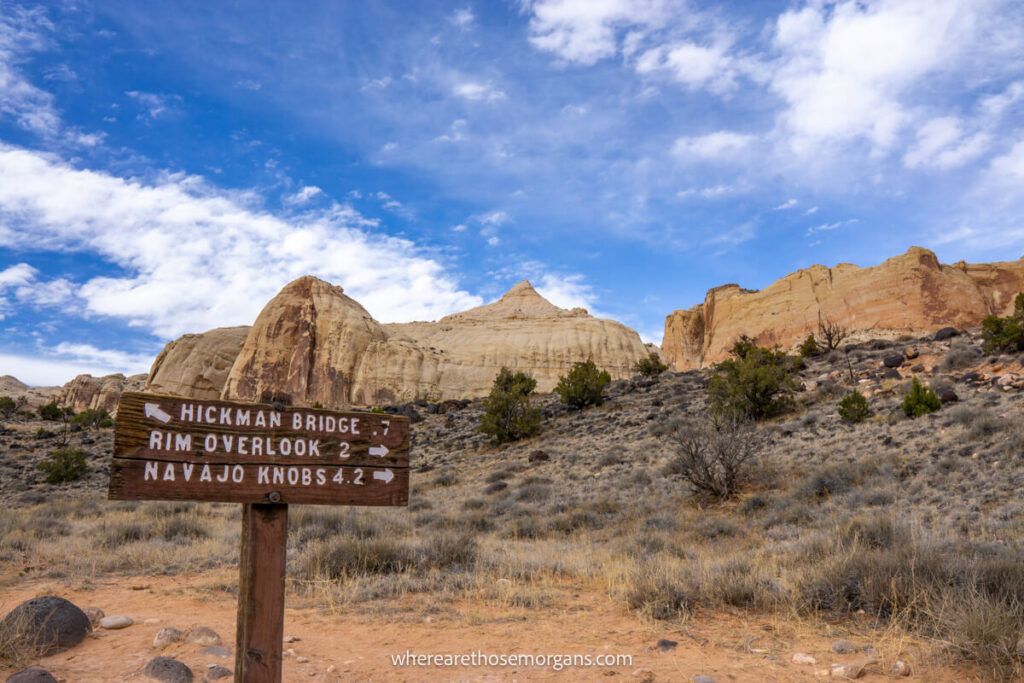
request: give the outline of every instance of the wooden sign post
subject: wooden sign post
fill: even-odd
[[[115,429],[114,455],[110,473],[109,498],[119,500],[187,500],[243,503],[235,683],[277,683],[281,681],[288,504],[400,506],[408,504],[410,429],[408,418],[381,413],[345,412],[222,401],[212,401],[143,393],[124,393],[120,400]]]

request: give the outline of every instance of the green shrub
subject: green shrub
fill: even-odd
[[[480,430],[498,443],[513,441],[531,436],[539,430],[541,418],[540,409],[532,406],[529,397],[536,387],[536,380],[526,373],[518,372],[514,373],[507,368],[502,368],[496,377],[489,396],[484,401],[484,413],[481,419]]]
[[[721,362],[716,366],[709,385],[709,397],[712,410],[718,415],[732,418],[761,420],[788,410],[792,405],[792,394],[797,388],[796,370],[798,366],[797,360],[780,351],[756,346],[752,340],[743,335],[733,346],[731,358]]]
[[[984,343],[984,349],[987,353],[1002,352],[1018,352],[1024,350],[1024,292],[1015,297],[1014,311],[1009,317],[1000,317],[991,314],[982,320],[982,335]]]
[[[88,429],[95,429],[103,427],[113,427],[113,421],[109,413],[104,408],[86,409],[73,418],[74,423]]]
[[[78,480],[88,472],[88,464],[84,453],[78,448],[63,448],[54,451],[37,466],[46,474],[46,481],[51,484],[60,484]]]
[[[638,361],[633,368],[634,372],[645,377],[654,377],[660,375],[668,369],[667,365],[661,361],[660,356],[656,353],[652,352],[645,358]]]
[[[905,396],[902,404],[903,412],[909,417],[913,418],[937,411],[941,408],[941,402],[936,393],[931,389],[921,384],[917,378],[914,378],[910,390]]]
[[[564,404],[577,409],[600,404],[603,399],[604,388],[612,381],[608,371],[600,370],[591,359],[585,362],[576,362],[567,375],[561,377],[555,389]]]
[[[858,390],[853,390],[840,400],[838,404],[837,411],[840,417],[845,421],[852,423],[858,423],[863,421],[870,416],[870,408],[867,399]]]
[[[17,404],[14,399],[8,396],[0,397],[0,415],[6,418],[10,418],[17,410]]]
[[[59,406],[55,400],[40,406],[38,410],[39,417],[44,420],[57,421],[73,414],[73,409]]]
[[[818,355],[823,351],[812,333],[802,342],[799,348],[799,354],[803,357],[812,357]]]

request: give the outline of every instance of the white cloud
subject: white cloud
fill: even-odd
[[[39,271],[28,263],[20,263],[0,271],[0,319],[3,319],[12,306],[11,296],[18,303],[40,306],[58,306],[66,304],[74,297],[75,289],[74,284],[63,278],[43,282],[38,279]]]
[[[728,53],[729,43],[721,42],[707,47],[690,41],[681,41],[676,43],[654,47],[641,54],[635,64],[636,71],[641,74],[663,73],[689,88],[698,88],[706,86],[713,92],[722,93],[734,90],[738,73],[732,58]]]
[[[507,97],[505,92],[497,88],[492,83],[484,83],[472,81],[463,81],[454,84],[452,90],[455,95],[466,100],[476,102],[478,101],[491,103],[503,100]]]
[[[806,210],[803,215],[805,216],[809,216],[814,214],[818,212],[819,208],[818,206],[813,206]]]
[[[303,274],[317,275],[338,284],[382,321],[432,319],[479,304],[481,299],[463,292],[439,262],[422,255],[413,242],[364,230],[372,224],[347,205],[333,204],[330,209],[287,220],[256,207],[254,193],[231,193],[209,187],[202,179],[173,174],[151,183],[125,179],[101,172],[77,169],[55,157],[0,144],[0,247],[83,251],[126,270],[126,275],[97,276],[81,284],[77,293],[89,314],[115,317],[165,338],[218,326],[251,323],[261,308],[285,283]]]
[[[0,271],[0,290],[13,286],[20,285],[25,285],[34,280],[38,272],[37,269],[26,263],[20,263]]]
[[[787,210],[793,208],[798,205],[798,200],[794,198],[790,198],[782,203],[773,208],[777,211],[783,210]]]
[[[537,291],[546,299],[560,308],[570,309],[579,307],[592,310],[596,300],[596,296],[592,288],[580,274],[568,274],[546,273],[541,275],[536,286]]]
[[[60,117],[56,109],[53,96],[31,84],[20,68],[27,55],[44,48],[48,34],[54,30],[41,7],[30,10],[11,5],[5,4],[0,12],[0,116],[11,119],[20,127],[44,136],[55,136],[61,129]]]
[[[140,104],[147,112],[151,119],[156,119],[173,111],[175,106],[180,102],[181,98],[176,95],[167,95],[137,91],[126,91],[126,95]]]
[[[828,232],[836,230],[844,226],[853,224],[859,221],[857,219],[847,219],[849,220],[825,223],[810,227],[807,231],[808,236],[823,232]]]
[[[453,143],[465,141],[467,138],[467,121],[464,119],[456,119],[449,127],[447,132],[435,138],[435,141],[442,142],[451,142]]]
[[[983,13],[994,4],[986,0],[890,0],[882,2],[845,1],[836,3],[815,3],[783,13],[776,22],[773,47],[779,52],[770,86],[787,104],[779,119],[793,149],[810,153],[820,141],[847,142],[864,139],[879,153],[894,146],[902,129],[913,119],[911,96],[922,77],[952,68],[969,48],[983,49],[977,29]]]
[[[991,139],[989,133],[981,132],[968,135],[964,132],[960,119],[951,116],[932,119],[918,129],[915,142],[903,157],[903,163],[908,168],[930,168],[945,170],[959,167],[978,157],[988,149]]]
[[[321,187],[311,186],[304,186],[296,192],[290,195],[284,196],[284,202],[289,205],[304,205],[314,198],[322,194]]]
[[[90,374],[94,376],[101,376],[118,373],[135,374],[148,372],[155,354],[133,354],[98,349],[90,345],[59,344],[55,349],[42,348],[32,355],[26,355],[22,352],[7,352],[0,349],[0,374],[10,374],[31,386],[60,386],[80,374]]]
[[[1010,150],[992,160],[986,174],[988,185],[995,186],[1015,187],[1018,195],[1024,193],[1024,139],[1015,143]]]
[[[687,188],[676,193],[677,197],[683,199],[691,197],[699,197],[703,199],[711,200],[734,195],[743,191],[745,187],[734,184],[717,184],[711,186]]]
[[[90,344],[79,344],[63,342],[57,345],[54,349],[56,355],[78,362],[92,364],[100,367],[115,368],[127,374],[135,374],[148,371],[154,359],[154,354],[135,354],[117,350],[100,349]]]
[[[989,118],[998,118],[1003,116],[1012,107],[1018,102],[1024,100],[1024,81],[1015,81],[1007,86],[1003,92],[983,98],[979,104],[981,111]]]
[[[471,8],[463,8],[457,10],[450,15],[449,19],[451,23],[462,30],[466,30],[472,27],[476,19],[476,17]]]
[[[614,56],[629,45],[634,45],[643,33],[663,26],[672,19],[675,10],[684,4],[673,0],[538,0],[529,5],[532,16],[530,22],[530,41],[536,48],[553,53],[565,60],[585,65],[591,65],[602,59]]]
[[[673,150],[676,155],[681,157],[708,160],[722,160],[730,158],[749,147],[757,138],[752,135],[739,133],[732,131],[723,130],[699,136],[683,136],[676,140]]]
[[[708,244],[720,246],[726,248],[737,246],[753,239],[756,235],[756,229],[753,223],[747,222],[734,227],[728,230],[719,233],[708,240]]]
[[[472,218],[482,225],[496,227],[512,222],[510,214],[503,210],[495,210],[486,213],[477,215]]]

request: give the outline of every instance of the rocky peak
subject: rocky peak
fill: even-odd
[[[528,280],[522,280],[516,284],[495,302],[443,318],[442,322],[477,320],[486,321],[540,319],[586,315],[585,309],[575,309],[567,311],[556,306],[539,294]]]
[[[249,331],[228,375],[222,394],[224,398],[257,401],[275,399],[287,400],[299,405],[318,403],[333,405],[347,403],[356,368],[367,347],[386,338],[384,330],[359,303],[344,294],[342,288],[312,276],[303,276],[289,283],[266,305]]]

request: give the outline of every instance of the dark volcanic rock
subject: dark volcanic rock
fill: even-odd
[[[144,675],[153,680],[161,681],[163,683],[192,683],[194,679],[194,675],[190,668],[183,663],[168,657],[156,657],[148,662],[143,671]]]
[[[940,388],[937,394],[942,404],[945,404],[955,402],[959,400],[959,397],[953,389],[948,387]]]
[[[13,674],[6,679],[6,683],[58,683],[58,680],[48,671],[41,668],[33,667]]]
[[[0,622],[0,640],[7,640],[19,643],[25,648],[36,650],[43,654],[52,654],[64,651],[81,643],[91,630],[91,624],[87,615],[79,608],[65,599],[54,596],[44,596],[27,601],[16,607]]]
[[[904,363],[904,356],[901,354],[895,353],[885,355],[882,362],[885,367],[890,368],[898,368]]]
[[[934,341],[941,341],[949,339],[959,335],[959,331],[955,328],[951,327],[943,327],[936,331],[933,337]]]

